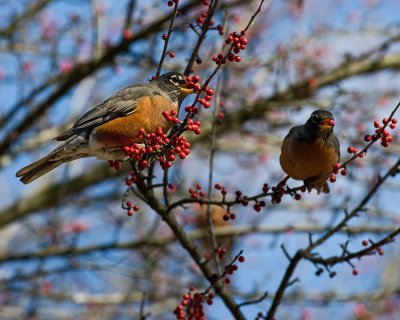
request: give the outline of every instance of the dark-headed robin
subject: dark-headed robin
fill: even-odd
[[[334,119],[332,113],[326,110],[318,110],[313,112],[307,122],[303,125],[292,127],[283,141],[281,148],[280,163],[283,170],[288,176],[296,180],[302,180],[309,191],[313,188],[319,192],[329,193],[330,189],[327,183],[327,179],[332,171],[335,164],[339,162],[340,158],[340,146],[339,141],[333,133]]]
[[[196,92],[186,87],[186,79],[184,75],[173,72],[169,72],[148,83],[135,84],[122,89],[86,113],[69,129],[54,139],[58,141],[64,141],[57,148],[41,159],[19,170],[16,174],[25,185],[33,181],[62,164],[84,157],[95,157],[106,160],[120,160],[124,158],[123,147],[141,141],[136,135],[142,127],[147,132],[152,132],[161,127],[165,133],[172,125],[161,113],[174,111],[178,113],[180,105],[187,95]]]

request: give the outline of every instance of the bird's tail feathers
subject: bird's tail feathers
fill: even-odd
[[[85,156],[84,154],[77,153],[73,152],[69,152],[59,147],[50,153],[46,156],[19,170],[16,174],[17,177],[20,177],[20,181],[26,184],[30,183],[64,163],[66,163]]]

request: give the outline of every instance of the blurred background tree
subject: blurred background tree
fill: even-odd
[[[176,1],[95,0],[73,1],[49,0],[25,1],[0,0],[0,229],[0,319],[185,319],[193,311],[201,319],[200,305],[207,319],[398,319],[400,283],[398,272],[399,248],[393,240],[399,231],[399,133],[394,112],[399,99],[400,37],[399,17],[400,3],[394,0],[314,0],[236,1],[232,0]],[[202,84],[209,79],[215,94],[208,110],[198,103],[202,134],[184,133],[192,146],[190,155],[184,160],[177,160],[166,173],[156,164],[130,188],[124,183],[132,168],[127,161],[118,172],[97,159],[78,160],[63,166],[26,187],[15,178],[16,170],[41,156],[57,145],[49,141],[70,126],[81,115],[125,85],[146,81],[156,74],[165,47],[165,58],[161,70],[200,75]],[[341,142],[341,164],[349,161],[345,170],[340,169],[329,194],[303,193],[300,182],[288,179],[286,186],[278,184],[286,177],[279,166],[280,144],[290,127],[304,123],[313,110],[328,108],[335,116],[335,132]],[[220,53],[226,53],[230,45],[223,45],[229,33],[244,30],[249,23],[246,48],[219,67],[215,62]],[[130,217],[126,214],[126,200],[141,208]],[[184,103],[179,118],[185,118],[185,108],[196,100],[190,96]],[[384,128],[390,133],[392,141],[381,140]],[[163,35],[172,30],[167,48]],[[271,190],[282,187],[283,195]],[[378,136],[370,141],[377,127]]]

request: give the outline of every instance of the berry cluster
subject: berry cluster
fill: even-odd
[[[110,160],[109,159],[108,164],[110,168],[114,168],[116,170],[120,170],[121,168],[121,163],[119,161],[115,160]]]
[[[230,212],[230,208],[229,207],[227,213],[223,215],[223,220],[226,221],[232,220],[236,219],[236,215],[234,213]]]
[[[128,187],[132,186],[136,182],[138,178],[137,174],[133,169],[130,174],[130,178],[126,178],[125,183]]]
[[[197,19],[197,23],[201,26],[203,25],[208,15],[208,13],[209,12],[205,11],[203,12],[199,15]],[[214,25],[214,21],[211,19],[209,23],[210,26]]]
[[[230,51],[233,50],[233,53],[229,52],[226,56],[224,54],[220,53],[212,58],[213,61],[217,64],[224,64],[228,61],[231,62],[235,61],[236,62],[240,62],[242,58],[238,55],[240,51],[246,49],[248,43],[248,39],[245,36],[246,32],[244,31],[239,32],[241,33],[235,32],[231,32],[225,41],[226,44],[231,45],[231,47]]]
[[[229,285],[231,283],[231,279],[228,277],[230,276],[236,271],[238,270],[238,266],[236,264],[232,264],[234,265],[225,266],[224,277],[224,284]]]
[[[187,191],[189,192],[192,199],[197,199],[199,197],[204,197],[205,195],[205,193],[200,184],[196,184],[196,186],[195,188],[191,188]]]
[[[201,130],[200,125],[201,127],[201,122],[197,120],[198,121],[193,121],[192,119],[188,119],[186,128],[188,131],[192,131],[197,135],[201,134]]]
[[[187,293],[182,296],[181,302],[174,311],[177,320],[206,320],[205,315],[203,309],[203,303],[207,303],[209,305],[213,304],[213,300],[215,296],[213,293],[204,294],[200,293],[190,294],[192,293]],[[193,288],[190,289],[193,291]]]
[[[176,116],[177,116],[177,114],[176,112],[172,110],[169,114],[167,111],[163,111],[162,114],[165,119],[169,122],[171,122],[175,124],[177,124],[181,122]]]
[[[214,94],[214,90],[211,88],[205,88],[206,96],[205,94],[204,98],[199,99],[199,103],[205,107],[203,108],[209,108],[210,106],[210,101],[211,101]]]
[[[234,258],[232,262],[225,266],[223,273],[220,275],[214,274],[209,277],[208,278],[211,286],[206,290],[204,292],[191,294],[195,290],[192,286],[189,293],[183,295],[180,303],[174,311],[177,320],[206,320],[203,309],[203,304],[206,303],[209,305],[213,304],[214,294],[209,292],[212,288],[219,280],[224,279],[224,284],[229,285],[231,281],[229,277],[236,271],[238,270],[238,265],[234,264],[237,261],[242,264],[245,260],[245,258],[242,254],[242,250],[235,258]]]
[[[216,190],[220,190],[221,193],[223,197],[223,201],[225,201],[225,197],[227,193],[227,191],[225,187],[218,183],[217,182],[214,186],[214,187]]]
[[[220,247],[216,250],[218,251],[216,252],[218,256],[219,260],[224,260],[226,256],[227,251],[226,248],[222,247]]]
[[[136,138],[143,139],[143,143],[141,144],[136,143],[131,146],[125,146],[123,149],[124,154],[138,163],[138,170],[141,171],[150,166],[151,162],[158,160],[161,166],[164,170],[172,166],[172,162],[176,160],[176,153],[181,159],[185,159],[190,153],[190,143],[186,141],[185,137],[172,136],[170,139],[163,131],[162,128],[158,128],[155,132],[150,133],[146,133],[143,128],[139,130],[139,132]],[[180,120],[170,114],[165,114],[172,123]],[[135,182],[131,178],[129,181],[131,184]]]
[[[132,216],[134,212],[140,211],[138,210],[141,208],[137,205],[131,205],[133,204],[129,201],[128,200],[123,208],[127,210],[127,214],[128,216]]]
[[[271,188],[271,192],[272,190],[273,194],[271,197],[271,203],[274,204],[279,204],[285,192],[285,188],[286,184],[285,182],[281,182],[276,186],[272,186]]]
[[[371,136],[367,134],[364,138],[365,141],[368,141],[381,139],[381,145],[384,147],[388,147],[390,143],[391,143],[393,139],[389,132],[385,129],[388,125],[390,129],[395,129],[397,122],[397,118],[392,118],[389,122],[389,119],[383,117],[382,121],[382,125],[377,121],[375,119],[374,124],[375,129],[376,127],[375,134]]]
[[[375,134],[368,134],[364,136],[364,141],[367,142],[376,141],[381,140],[380,144],[384,147],[388,147],[393,140],[393,138],[389,132],[386,128],[395,129],[397,122],[396,118],[389,119],[384,117],[381,122],[375,120],[373,123],[375,130]],[[358,150],[353,146],[349,146],[347,149],[348,153],[353,154],[357,154]],[[366,154],[363,152],[358,155],[361,158]]]
[[[186,82],[186,87],[190,89],[195,89],[193,90],[198,91],[202,90],[205,94],[204,97],[200,98],[197,102],[207,109],[210,108],[211,104],[210,103],[215,93],[213,89],[209,87],[201,87],[200,82],[200,76],[196,75],[192,76],[187,77]],[[186,106],[185,109],[186,112],[195,114],[199,111],[198,110],[195,106]]]
[[[342,176],[346,176],[348,173],[346,167],[342,167],[339,163],[336,163],[333,167],[332,172],[329,178],[330,182],[332,183],[336,182],[336,176],[340,171],[340,173]],[[363,157],[364,153],[360,153],[359,157]],[[355,153],[357,153],[357,150],[353,147],[349,147],[355,149]],[[350,150],[353,151],[352,149]]]
[[[242,206],[246,207],[249,205],[249,201],[247,197],[246,196],[242,194],[242,192],[238,190],[235,194],[235,201],[237,204],[241,204]],[[260,212],[262,208],[266,206],[266,204],[264,200],[258,201],[256,198],[255,203],[253,206],[253,208],[256,212]],[[264,186],[266,185],[265,183]],[[264,191],[264,188],[263,189]]]
[[[189,89],[194,89],[196,91],[200,91],[201,87],[200,82],[200,76],[196,75],[192,76],[188,76],[186,79],[186,87]]]

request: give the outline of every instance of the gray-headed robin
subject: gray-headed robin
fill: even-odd
[[[172,125],[166,120],[162,114],[165,110],[169,113],[173,111],[178,112],[180,104],[187,95],[196,92],[186,87],[186,79],[184,75],[173,72],[169,72],[148,83],[137,84],[129,86],[119,91],[86,113],[69,129],[54,139],[58,141],[64,141],[57,148],[41,159],[19,170],[16,174],[25,185],[33,181],[62,164],[84,157],[96,157],[106,160],[119,160],[125,158],[122,147],[141,141],[136,136],[142,127],[147,132],[153,132],[160,126],[165,133]]]

